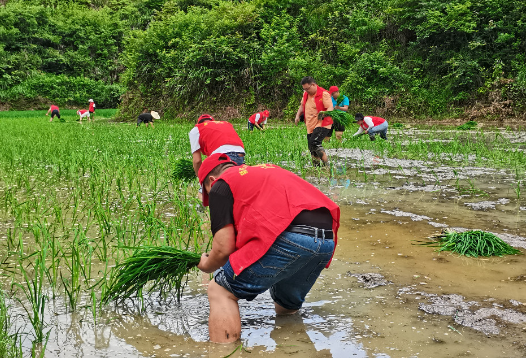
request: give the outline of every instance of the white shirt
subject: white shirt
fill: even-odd
[[[368,128],[369,129],[373,127],[374,127],[374,125],[371,117],[364,117],[364,121]],[[353,136],[356,136],[362,134],[364,131],[364,129],[360,126],[358,130]]]
[[[191,153],[195,153],[197,151],[201,149],[199,142],[200,134],[198,128],[194,127],[189,133],[189,137],[191,146]],[[220,153],[237,152],[241,153],[245,153],[243,147],[234,145],[222,145],[210,154]]]

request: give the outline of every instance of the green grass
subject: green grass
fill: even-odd
[[[50,116],[45,116],[47,110],[36,110],[34,111],[0,111],[0,120],[5,119],[16,119],[23,120],[31,118],[32,119],[40,119],[49,121]],[[80,107],[77,109],[60,109],[61,120],[63,118],[66,122],[73,121],[79,117],[76,113],[78,109],[88,109],[88,104],[84,107]],[[108,119],[114,117],[117,111],[116,109],[96,109],[95,114],[95,119]]]

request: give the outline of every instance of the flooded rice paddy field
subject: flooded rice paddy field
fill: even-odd
[[[520,131],[462,132],[411,129],[392,133],[390,141],[400,144],[399,148],[378,150],[384,143],[346,141],[327,145],[332,168],[312,169],[304,147],[300,154],[305,160],[286,161],[287,156],[259,150],[250,160],[275,162],[296,171],[342,206],[342,224],[334,261],[317,282],[300,314],[290,317],[275,317],[270,296],[262,295],[252,302],[241,302],[242,328],[242,346],[207,344],[208,302],[206,296],[206,286],[210,276],[192,272],[180,303],[172,297],[163,300],[155,294],[118,305],[101,306],[95,297],[101,293],[83,284],[77,295],[76,309],[72,309],[71,297],[47,285],[41,290],[49,299],[44,309],[45,332],[50,332],[45,357],[224,357],[237,350],[231,357],[275,356],[287,357],[526,357],[526,255],[470,259],[445,252],[439,253],[417,243],[447,228],[458,230],[477,229],[491,231],[526,254],[526,203],[524,199],[524,167],[501,164],[507,159],[488,158],[486,148],[483,154],[453,148],[458,143],[470,146],[472,142],[483,141],[500,153],[509,150],[516,154],[524,149],[525,133]],[[52,173],[48,179],[29,178],[30,186],[38,187],[43,180],[50,187],[40,192],[16,191],[17,203],[21,208],[35,196],[43,198],[23,213],[12,208],[3,210],[0,233],[8,249],[14,250],[20,237],[26,244],[25,252],[30,252],[36,236],[45,234],[45,230],[30,230],[37,215],[47,219],[48,237],[87,242],[97,254],[88,263],[93,284],[124,256],[114,247],[118,245],[169,241],[173,235],[188,236],[187,243],[207,236],[207,214],[194,199],[197,187],[162,181],[171,159],[181,154],[169,148],[166,143],[174,140],[173,127],[158,125],[159,138],[133,137],[140,143],[149,143],[162,153],[163,158],[151,160],[150,167],[161,167],[154,180],[138,170],[132,183],[123,181],[134,171],[118,173],[88,170],[77,188],[73,179],[57,183]],[[24,308],[31,307],[23,297],[19,302],[12,296],[8,299],[13,327],[29,334],[21,341],[27,353],[31,350],[32,328]],[[269,142],[280,139],[280,134],[266,137],[242,132],[242,138],[252,148],[270,148]],[[443,152],[417,151],[414,147],[423,143],[445,146]],[[7,209],[9,189],[6,185],[0,192],[0,199]],[[287,129],[286,138],[305,138],[297,129]],[[73,255],[68,246],[60,265],[64,268]],[[104,235],[108,236],[108,251],[114,250],[111,255],[103,256]],[[4,291],[9,287],[11,277],[4,278]],[[93,192],[100,193],[98,198],[85,199]],[[64,273],[67,285],[75,281]],[[67,205],[61,207],[54,204],[65,201]],[[189,197],[177,198],[182,191]],[[12,269],[14,262],[4,260]]]

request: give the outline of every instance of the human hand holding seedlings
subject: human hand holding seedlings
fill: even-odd
[[[216,232],[213,238],[212,249],[209,253],[203,253],[197,267],[202,271],[207,273],[211,273],[221,267],[227,262],[229,257],[235,250],[235,233],[233,225],[229,224]]]

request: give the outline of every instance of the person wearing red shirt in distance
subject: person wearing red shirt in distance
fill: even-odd
[[[57,116],[59,120],[60,118],[59,107],[55,105],[51,105],[46,114],[47,117],[51,111],[50,123],[53,119],[56,115]]]
[[[213,234],[213,242],[211,252],[202,254],[198,268],[206,273],[216,272],[208,287],[208,297],[210,305],[209,326],[210,341],[221,343],[233,342],[240,338],[241,324],[238,300],[243,299],[250,301],[268,289],[274,302],[276,314],[281,315],[293,314],[301,308],[306,296],[324,268],[329,266],[336,246],[340,217],[340,208],[319,190],[293,173],[273,164],[247,165],[236,166],[227,155],[216,153],[205,159],[199,170],[199,181],[203,187],[203,206],[210,206],[211,230]]]
[[[94,114],[96,105],[95,104],[93,99],[89,99],[89,109],[88,109],[90,114],[90,118],[94,120]]]
[[[384,118],[371,116],[365,116],[361,113],[357,113],[355,116],[355,120],[359,126],[358,131],[352,136],[359,136],[364,134],[368,134],[372,142],[376,139],[376,134],[380,134],[381,139],[387,140],[388,122]]]
[[[85,109],[82,109],[77,111],[77,115],[79,115],[79,122],[83,121],[82,120],[82,118],[87,117],[88,121],[90,121],[91,123],[90,115],[89,111]]]
[[[304,92],[301,104],[296,115],[295,122],[296,126],[299,123],[301,115],[304,114],[304,119],[307,129],[307,134],[308,146],[313,159],[313,164],[320,165],[320,159],[326,166],[328,163],[328,158],[322,145],[323,140],[327,137],[332,127],[333,121],[331,117],[326,117],[322,120],[318,120],[318,113],[322,111],[330,111],[334,110],[331,96],[328,91],[317,85],[312,77],[308,76],[302,79],[301,82]]]
[[[215,153],[226,153],[235,163],[239,165],[243,164],[245,155],[244,145],[231,123],[224,121],[216,121],[210,114],[204,114],[199,117],[195,126],[189,133],[189,137],[191,146],[191,150],[193,158],[193,166],[196,176],[202,163],[202,155],[209,156]]]
[[[264,125],[268,123],[267,122],[269,116],[269,112],[270,111],[266,110],[265,111],[256,113],[249,117],[248,122],[248,129],[249,131],[253,131],[254,127],[258,128],[260,130],[264,130]]]

